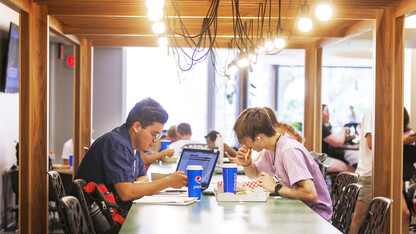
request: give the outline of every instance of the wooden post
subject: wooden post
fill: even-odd
[[[19,143],[20,150],[19,181],[19,233],[47,233],[48,229],[48,193],[47,164],[47,84],[48,62],[48,41],[49,33],[47,13],[47,7],[32,4],[30,13],[20,12],[20,50],[19,54],[20,66],[20,92]]]
[[[374,125],[373,148],[373,170],[372,185],[373,197],[378,196],[383,196],[393,199],[393,203],[390,209],[389,216],[386,220],[385,233],[401,233],[402,211],[402,169],[403,127],[403,71],[404,49],[404,39],[403,32],[404,22],[403,17],[395,18],[392,7],[388,7],[380,13],[379,17],[377,17],[374,33],[375,43],[375,106]]]
[[[74,45],[75,62],[74,79],[74,118],[73,141],[74,153],[73,164],[74,174],[75,174],[82,159],[85,153],[83,147],[90,147],[91,135],[91,102],[92,56],[92,42],[86,39],[80,39],[80,45]]]
[[[307,45],[305,52],[305,90],[304,113],[304,123],[303,130],[304,128],[305,147],[310,151],[321,152],[322,130],[322,119],[321,96],[321,81],[322,59],[322,48],[316,48],[316,46],[313,42]]]

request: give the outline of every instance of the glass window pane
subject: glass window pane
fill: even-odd
[[[205,143],[204,135],[206,134],[207,112],[207,62],[205,61],[198,64],[190,71],[182,73],[177,70],[177,65],[175,60],[165,55],[157,48],[140,48],[127,48],[126,89],[126,109],[127,115],[135,103],[146,97],[151,97],[160,103],[166,110],[169,114],[169,119],[164,128],[167,129],[172,125],[178,125],[179,123],[186,122],[190,124],[193,132],[192,139]]]

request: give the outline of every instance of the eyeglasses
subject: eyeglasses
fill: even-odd
[[[154,140],[156,140],[160,139],[161,135],[160,133],[156,132],[157,133],[152,132],[145,127],[142,127],[142,129],[144,129],[148,131],[150,133],[151,133],[152,136]]]

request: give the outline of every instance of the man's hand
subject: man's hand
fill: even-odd
[[[271,193],[273,193],[275,192],[275,188],[277,184],[277,183],[274,178],[267,173],[265,172],[261,172],[259,178],[258,177],[258,182],[259,186],[260,186],[265,189]]]
[[[187,176],[185,176],[185,173],[181,171],[177,171],[168,176],[169,182],[169,186],[173,188],[180,188],[184,187],[187,183]]]
[[[172,157],[174,153],[174,149],[166,149],[162,151],[161,150],[162,155],[169,157]]]

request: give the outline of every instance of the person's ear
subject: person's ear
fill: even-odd
[[[136,121],[136,123],[135,121],[133,125],[132,128],[133,126],[133,131],[137,134],[138,133],[138,129],[142,128],[141,127],[141,126],[140,122]]]

